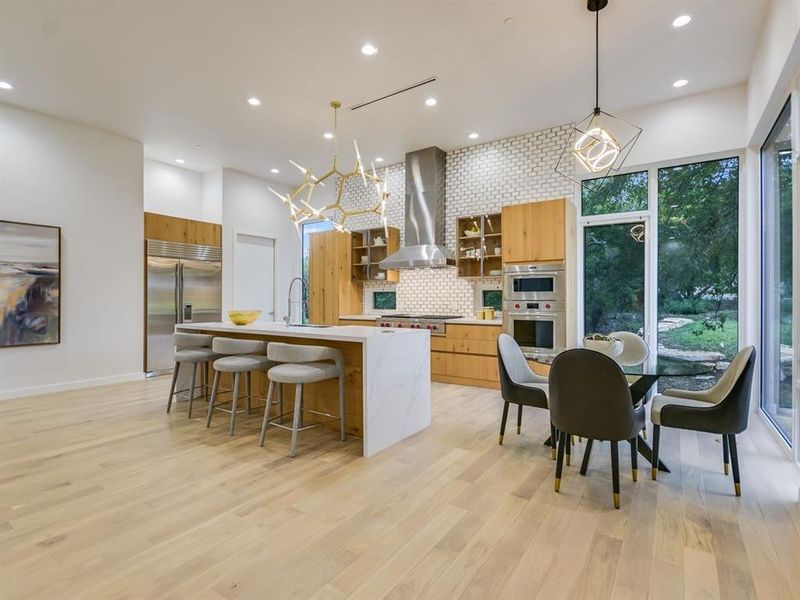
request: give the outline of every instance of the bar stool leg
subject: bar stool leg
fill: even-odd
[[[232,394],[231,413],[230,430],[229,435],[233,436],[234,434],[236,419],[237,402],[238,398],[239,386],[240,374],[235,372],[234,378]]]
[[[205,360],[203,371],[204,380],[204,384],[203,389],[204,389],[203,396],[205,401],[207,402],[209,398],[208,390],[209,378],[209,362]]]
[[[173,374],[170,391],[167,409],[167,413],[170,412],[177,381],[180,364],[179,362],[176,362]]]
[[[296,452],[297,437],[300,424],[300,418],[302,410],[302,391],[303,385],[298,383],[299,384],[295,384],[295,400],[293,418],[292,434],[290,452],[290,457],[294,457]]]
[[[345,410],[345,391],[344,376],[340,374],[339,379],[339,391],[340,421],[340,425],[341,441],[346,441]]]
[[[275,384],[271,379],[269,385],[265,411],[259,442],[259,446],[263,447],[268,426],[270,409],[272,402]]]
[[[210,427],[212,417],[217,395],[220,377],[220,371],[215,371],[214,379],[212,388],[211,395],[208,407],[208,413],[207,417],[206,428]]]
[[[252,414],[251,393],[251,372],[246,372],[246,402],[247,410],[248,414]]]
[[[278,386],[279,409],[280,413],[279,422],[282,423],[284,422],[284,384],[280,383]]]
[[[304,427],[304,394],[303,385],[300,385],[300,427]]]
[[[197,370],[197,364],[195,361],[192,365],[192,373],[190,385],[190,393],[188,409],[188,418],[191,418],[193,401],[194,401]]]

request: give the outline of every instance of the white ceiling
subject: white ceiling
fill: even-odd
[[[261,2],[110,0],[105,2],[63,3],[8,1],[0,3],[0,78],[14,83],[14,91],[0,91],[0,100],[98,127],[144,142],[146,156],[172,163],[177,156],[186,159],[186,167],[201,171],[226,166],[283,181],[297,180],[289,157],[322,172],[328,165],[333,143],[321,137],[331,126],[330,99],[341,99],[340,142],[346,167],[352,158],[351,139],[357,137],[364,157],[384,156],[387,164],[401,161],[407,151],[436,144],[446,150],[564,123],[586,115],[594,105],[594,20],[581,0],[510,2],[401,1],[385,2]],[[769,0],[613,0],[601,14],[601,106],[610,113],[742,82],[747,78]],[[354,112],[346,108],[431,76],[439,77],[437,82]],[[687,12],[694,20],[681,30],[671,27],[672,18]],[[362,56],[359,48],[369,40],[380,48],[375,57]],[[673,89],[672,82],[682,77],[691,81],[685,88]],[[257,109],[245,102],[252,94],[263,100]],[[428,95],[439,99],[436,108],[424,106]],[[481,134],[474,143],[466,137],[471,130]],[[277,177],[268,172],[273,166],[282,170]]]

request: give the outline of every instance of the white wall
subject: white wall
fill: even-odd
[[[184,218],[218,223],[222,223],[221,208],[221,194],[219,181],[213,177],[222,170],[205,175],[201,173],[155,160],[145,159],[144,164],[144,211]],[[207,184],[211,189],[206,189]]]
[[[217,223],[223,223],[222,177],[224,169],[220,168],[203,174],[202,208],[205,221]]]
[[[142,377],[143,319],[143,151],[141,143],[36,113],[0,104],[0,219],[60,226],[62,230],[61,341],[59,345],[12,348],[0,348],[0,397],[5,398]]]
[[[662,162],[725,151],[739,151],[747,145],[745,126],[747,99],[746,88],[743,84],[688,96],[651,105],[627,112],[620,117],[644,129],[626,162],[626,167]]]
[[[266,189],[270,186],[280,192],[287,192],[285,186],[229,169],[222,170],[223,226],[223,315],[232,308],[247,308],[232,306],[233,275],[233,250],[235,234],[240,233],[268,237],[276,240],[276,320],[281,320],[286,314],[286,301],[289,284],[292,278],[300,274],[300,240],[293,225],[288,217],[288,208]]]
[[[760,41],[751,69],[748,81],[746,130],[749,143],[755,146],[760,146],[787,97],[793,79],[800,63],[800,0],[773,0],[766,18]]]

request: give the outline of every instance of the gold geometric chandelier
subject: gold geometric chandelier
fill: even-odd
[[[385,212],[389,195],[387,182],[388,176],[388,166],[385,170],[383,179],[379,178],[376,172],[374,163],[370,162],[371,172],[365,172],[357,141],[353,140],[356,157],[356,164],[352,171],[343,174],[338,168],[338,149],[337,112],[342,103],[334,100],[329,104],[333,108],[334,134],[335,147],[332,167],[320,177],[316,177],[309,168],[303,167],[292,160],[288,161],[303,173],[304,181],[286,196],[269,187],[270,191],[289,207],[291,219],[300,235],[300,225],[307,221],[323,220],[331,223],[335,230],[349,233],[346,223],[349,218],[372,213],[376,214],[380,218],[388,239],[388,227]],[[377,202],[369,208],[348,209],[343,201],[347,183],[351,178],[361,177],[365,188],[373,184],[377,195]],[[335,202],[316,209],[311,203],[312,197],[318,186],[325,187],[325,181],[333,177],[338,177]]]

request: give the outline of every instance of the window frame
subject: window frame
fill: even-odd
[[[573,343],[578,346],[585,335],[584,326],[584,228],[595,225],[617,224],[644,221],[646,238],[645,257],[645,339],[650,348],[657,348],[658,340],[657,324],[658,320],[658,238],[659,234],[658,219],[658,173],[660,169],[676,167],[690,164],[738,158],[738,217],[737,230],[738,234],[737,265],[739,288],[737,294],[738,326],[738,346],[741,348],[746,339],[745,332],[750,330],[752,319],[760,319],[746,294],[742,293],[746,270],[745,239],[746,229],[744,219],[747,213],[745,189],[745,148],[679,158],[624,167],[614,175],[622,175],[646,171],[648,188],[648,210],[598,215],[582,216],[582,181],[596,179],[588,173],[581,174],[574,186],[577,209],[576,232],[573,247],[576,264],[574,279],[576,294],[576,334]],[[649,360],[655,360],[656,353],[651,353]]]

